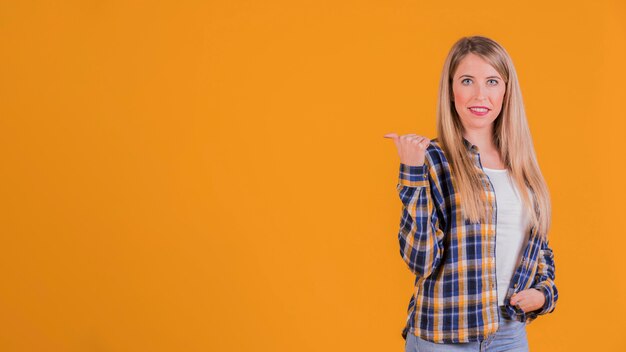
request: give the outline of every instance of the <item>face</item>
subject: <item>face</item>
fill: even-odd
[[[466,131],[471,130],[486,130],[491,131],[494,121],[500,113],[505,92],[506,85],[504,80],[494,68],[480,57],[474,54],[470,53],[461,60],[453,77],[452,87],[453,91],[455,108],[459,115],[462,123]],[[472,107],[485,107],[487,111],[483,109],[477,110],[469,109]]]

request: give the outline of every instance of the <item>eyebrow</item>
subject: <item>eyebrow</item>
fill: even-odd
[[[470,75],[465,74],[458,77],[461,78],[463,77],[476,78]],[[489,76],[485,78],[489,79],[491,78],[502,79],[499,76]]]

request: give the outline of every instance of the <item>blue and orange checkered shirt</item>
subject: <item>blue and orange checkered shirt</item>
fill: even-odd
[[[472,223],[462,217],[459,194],[454,188],[450,166],[436,137],[427,148],[425,162],[420,166],[412,166],[400,163],[399,178],[397,189],[403,206],[398,236],[401,256],[411,271],[416,275],[415,288],[409,303],[407,322],[401,333],[405,340],[408,332],[435,343],[453,343],[482,341],[497,331],[499,324],[496,266],[496,201],[494,188],[482,168],[478,147],[463,139],[465,145],[481,175],[488,206],[493,207],[493,215],[488,222]],[[507,290],[504,307],[508,318],[528,323],[540,315],[553,312],[558,298],[558,293],[555,283],[555,269],[553,252],[546,241],[531,227],[528,242],[508,288],[499,288]],[[546,298],[544,306],[540,309],[526,313],[518,307],[510,305],[509,300],[512,294],[532,287],[543,292]]]

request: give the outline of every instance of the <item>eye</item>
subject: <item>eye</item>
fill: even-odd
[[[488,81],[491,81],[496,82],[492,85],[497,85],[498,84],[498,80],[494,79],[492,79]]]
[[[463,85],[463,82],[468,80],[471,81],[471,79],[467,78],[465,80],[464,78],[461,82]]]

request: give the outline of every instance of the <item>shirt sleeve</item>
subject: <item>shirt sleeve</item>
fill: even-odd
[[[427,162],[420,166],[413,166],[400,163],[399,178],[397,186],[397,190],[402,203],[401,221],[398,236],[400,248],[400,254],[411,271],[417,276],[428,277],[439,264],[443,254],[443,241],[444,233],[438,226],[439,222],[435,205],[431,195],[431,189],[435,185],[429,178],[430,166]]]
[[[549,245],[548,240],[542,240],[540,253],[538,255],[538,266],[534,281],[533,288],[540,290],[546,297],[543,307],[533,312],[533,315],[540,315],[550,313],[554,311],[558,298],[558,291],[554,281],[555,279],[555,271],[554,254]]]

